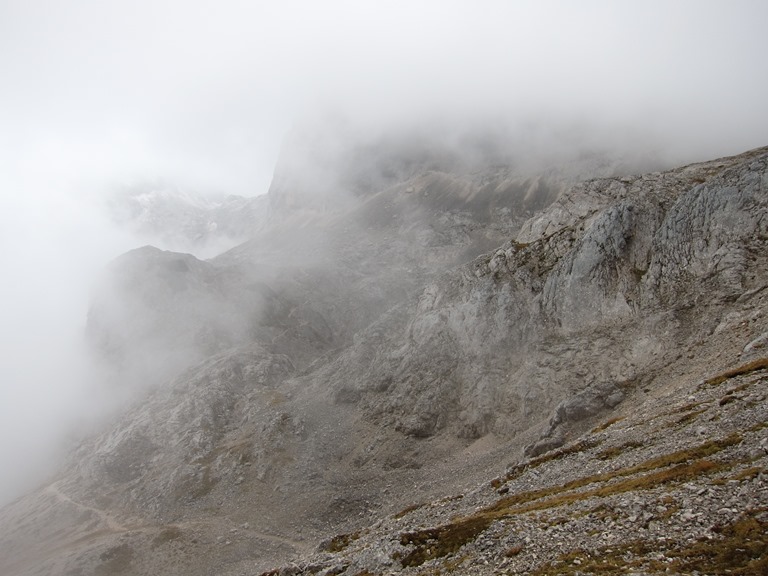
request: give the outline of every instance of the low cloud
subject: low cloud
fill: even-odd
[[[16,492],[50,462],[71,424],[101,409],[80,347],[90,283],[106,262],[135,245],[135,239],[113,225],[99,208],[102,194],[137,181],[159,179],[194,191],[254,195],[267,192],[281,143],[292,128],[331,111],[364,134],[418,126],[470,125],[479,121],[511,133],[522,133],[531,126],[546,126],[546,137],[531,144],[546,147],[588,141],[591,146],[653,152],[670,163],[700,160],[768,144],[768,73],[766,69],[768,5],[760,0],[610,2],[522,1],[324,2],[294,1],[268,3],[233,0],[138,0],[131,2],[9,0],[0,4],[0,254],[3,263],[0,386],[0,460],[5,470],[0,500]]]

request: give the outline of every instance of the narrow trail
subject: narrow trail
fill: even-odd
[[[176,528],[193,534],[201,531],[212,536],[225,536],[228,540],[248,539],[259,540],[282,546],[288,546],[298,554],[310,552],[313,546],[312,541],[302,541],[236,525],[228,518],[191,519],[167,523],[147,523],[135,518],[129,523],[106,510],[80,502],[62,491],[59,480],[43,488],[38,494],[51,497],[58,503],[93,515],[101,522],[97,526],[84,522],[76,529],[67,531],[65,535],[46,542],[41,549],[41,542],[14,550],[13,556],[0,555],[0,574],[22,574],[45,567],[46,573],[63,573],[67,563],[67,559],[112,538],[129,533],[145,535],[151,537],[169,528]]]
[[[213,518],[205,520],[188,520],[165,524],[151,524],[145,523],[125,524],[120,521],[112,514],[105,510],[91,506],[75,500],[61,490],[58,482],[54,482],[45,488],[43,492],[53,496],[61,502],[66,503],[85,511],[95,514],[103,523],[108,531],[114,533],[139,532],[158,532],[166,528],[191,529],[213,529],[223,534],[229,534],[233,537],[237,534],[243,534],[279,545],[286,545],[300,552],[304,552],[312,548],[311,542],[297,540],[248,528],[236,527],[225,518]],[[101,533],[92,535],[96,537],[105,535]],[[235,527],[236,532],[230,532]]]
[[[113,515],[104,510],[90,506],[72,499],[71,497],[61,491],[58,485],[60,482],[54,482],[44,489],[45,493],[52,495],[62,502],[67,503],[83,510],[93,513],[98,516],[111,532],[127,532],[132,530],[141,529],[142,527],[127,526],[116,520]]]
[[[312,542],[297,540],[248,528],[236,527],[231,522],[224,518],[216,518],[207,520],[190,520],[173,523],[163,526],[166,527],[175,527],[181,529],[193,529],[197,527],[210,528],[216,525],[222,533],[226,533],[234,537],[238,534],[245,534],[254,538],[280,545],[286,545],[300,552],[305,552],[312,549],[313,545]],[[236,532],[230,532],[234,527]]]

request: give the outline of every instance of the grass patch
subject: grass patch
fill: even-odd
[[[643,447],[645,443],[638,441],[632,440],[616,447],[610,447],[600,452],[596,456],[597,458],[603,460],[608,460],[616,457],[622,454],[628,450]]]
[[[702,402],[691,402],[693,403],[688,403],[672,411],[671,414],[683,413],[688,412],[696,408],[702,404]]]
[[[616,478],[625,477],[691,461],[700,461],[730,446],[736,445],[741,442],[741,435],[733,434],[723,439],[708,442],[692,448],[675,452],[651,459],[637,465],[611,472],[598,474],[577,479],[560,486],[553,487],[515,494],[501,499],[494,505],[486,510],[490,511],[509,510],[539,499],[580,488],[596,483],[603,483]],[[648,476],[633,480],[642,480]],[[574,496],[582,495],[587,493],[579,493]],[[597,495],[605,495],[592,491]],[[620,488],[619,491],[627,491]]]
[[[738,473],[731,477],[731,479],[735,480],[739,480],[753,479],[762,473],[766,473],[766,470],[760,467],[750,467]]]
[[[631,491],[650,489],[662,484],[673,482],[684,482],[698,477],[704,474],[716,472],[726,468],[726,464],[704,460],[699,460],[690,464],[680,464],[667,469],[637,477],[618,481],[601,487],[579,492],[554,490],[543,496],[538,495],[527,502],[520,503],[500,502],[492,507],[492,511],[500,517],[519,514],[562,506],[593,497],[606,497]],[[527,496],[533,496],[530,492]]]
[[[403,509],[397,513],[393,515],[393,519],[398,519],[402,518],[408,514],[424,507],[428,504],[426,503],[417,503],[408,506]]]
[[[626,418],[624,416],[620,416],[609,419],[592,430],[592,434],[601,432],[605,430],[609,427],[618,422]]]
[[[704,381],[704,385],[711,386],[717,386],[730,379],[739,376],[749,374],[756,371],[768,368],[768,358],[761,358],[730,370],[721,373]]]
[[[358,531],[353,533],[341,534],[333,537],[321,545],[322,550],[334,553],[340,552],[349,546],[351,543],[360,538],[361,535]]]
[[[401,534],[400,544],[404,546],[415,544],[415,548],[400,558],[400,562],[404,567],[419,566],[429,560],[457,552],[464,545],[473,540],[490,526],[493,518],[480,515],[469,517],[452,523],[434,528],[405,533]]]
[[[736,576],[763,576],[768,573],[768,524],[760,520],[751,513],[742,516],[732,524],[714,529],[719,537],[714,540],[706,539],[679,547],[670,542],[650,541],[636,541],[618,546],[603,547],[592,552],[577,549],[560,555],[556,560],[546,563],[530,573],[537,576],[588,574],[616,574],[638,571],[658,573],[675,573],[730,574]]]
[[[768,428],[768,421],[764,421],[756,424],[747,429],[747,432],[756,432],[766,428]]]
[[[675,421],[675,424],[680,425],[686,424],[691,422],[698,416],[706,411],[706,409],[699,409],[701,410],[696,410],[688,413],[683,416]]]
[[[759,381],[759,379],[753,381],[747,382],[730,389],[726,391],[725,396],[729,395],[742,391],[746,390],[749,386]]]
[[[505,481],[511,480],[523,473],[524,471],[536,468],[548,462],[595,447],[601,444],[604,440],[593,438],[586,438],[558,449],[546,453],[521,464],[519,464],[509,469],[505,477]]]
[[[683,482],[728,468],[731,464],[711,461],[706,458],[730,446],[740,443],[742,439],[737,433],[726,438],[651,459],[634,466],[610,472],[579,478],[563,485],[515,494],[502,498],[492,505],[470,516],[456,519],[450,523],[436,527],[401,534],[400,542],[402,546],[415,546],[410,551],[396,556],[404,567],[419,566],[427,561],[454,553],[467,543],[473,541],[496,520],[515,515],[562,506],[593,497],[605,497],[630,491],[650,489],[665,483]],[[574,491],[593,484],[604,485],[580,492]]]

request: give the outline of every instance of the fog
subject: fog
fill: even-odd
[[[347,119],[361,131],[480,120],[513,130],[536,123],[587,131],[594,142],[647,149],[673,163],[708,159],[768,144],[767,4],[763,1],[526,2],[482,1],[363,2],[334,0],[269,2],[178,0],[99,1],[95,0],[3,0],[0,4],[0,255],[2,259],[0,353],[0,503],[23,491],[50,471],[75,423],[97,416],[110,404],[83,351],[81,339],[91,282],[107,262],[140,241],[112,223],[102,208],[104,195],[122,186],[157,179],[201,193],[256,195],[267,192],[282,141],[293,128],[330,113]]]

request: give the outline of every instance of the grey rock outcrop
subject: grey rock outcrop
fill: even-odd
[[[768,197],[765,190],[766,152],[762,149],[736,158],[691,166],[673,173],[590,182],[574,187],[517,237],[499,249],[439,278],[423,292],[405,327],[389,337],[384,355],[379,338],[360,339],[359,347],[373,346],[378,352],[352,350],[341,357],[329,381],[350,382],[349,374],[363,370],[367,376],[356,392],[363,410],[374,418],[395,419],[400,430],[418,436],[429,436],[447,427],[464,436],[477,437],[490,432],[506,436],[527,429],[569,395],[578,394],[594,381],[622,387],[649,376],[664,356],[692,335],[712,331],[713,316],[695,311],[700,302],[722,306],[766,282],[762,273],[768,266],[763,248]],[[561,206],[589,206],[567,214]],[[549,233],[533,234],[536,227]],[[549,213],[553,221],[544,224]]]

